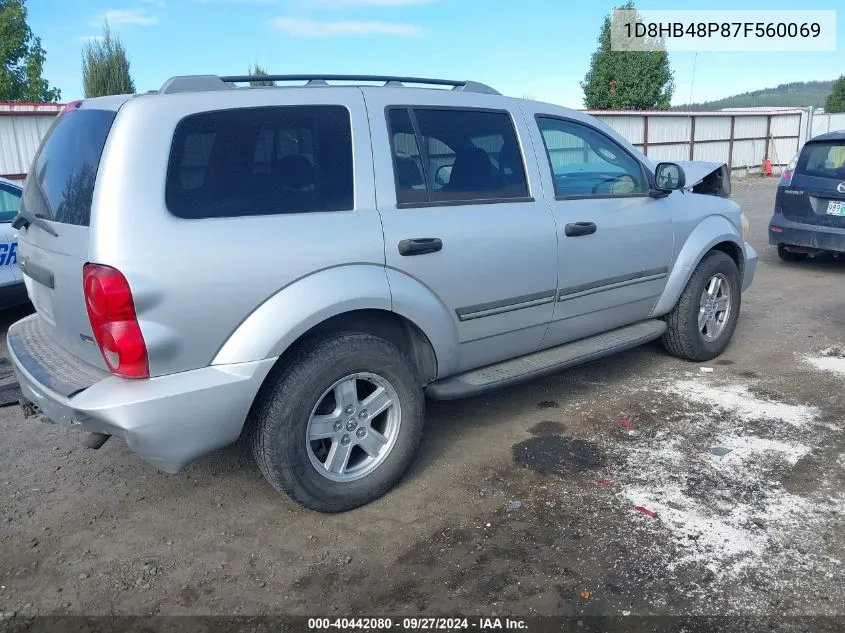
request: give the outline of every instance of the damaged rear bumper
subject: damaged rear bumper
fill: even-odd
[[[108,375],[73,395],[64,395],[58,391],[62,384],[50,379],[56,372],[51,369],[51,353],[59,363],[67,353],[51,340],[43,340],[37,356],[30,355],[17,331],[29,320],[41,318],[33,315],[10,327],[8,337],[9,352],[24,398],[36,406],[46,421],[59,424],[72,424],[88,431],[120,436],[138,456],[166,472],[175,473],[196,458],[235,441],[240,433],[252,402],[275,359],[210,367],[142,380],[131,380]]]

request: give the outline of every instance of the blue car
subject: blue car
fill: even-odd
[[[777,246],[779,256],[786,261],[800,261],[821,252],[845,253],[845,130],[821,135],[809,140],[785,169],[778,185],[774,212],[769,225],[769,243]]]
[[[0,310],[20,305],[28,301],[26,289],[18,265],[16,231],[10,224],[20,208],[23,188],[9,180],[0,178]]]

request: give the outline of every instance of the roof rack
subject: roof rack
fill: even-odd
[[[403,87],[406,83],[415,84],[445,86],[450,86],[455,90],[496,95],[501,93],[480,82],[378,75],[335,75],[331,74],[321,75],[293,74],[295,75],[241,75],[237,76],[193,75],[172,77],[165,82],[158,93],[167,94],[223,90],[235,88],[234,84],[257,81],[264,82],[288,82],[305,81],[307,86],[329,86],[328,81],[363,82],[382,82],[385,87]]]

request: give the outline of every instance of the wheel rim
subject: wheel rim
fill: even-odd
[[[700,307],[698,315],[698,325],[699,331],[704,340],[712,342],[719,338],[724,331],[730,318],[732,306],[730,285],[726,276],[720,272],[710,278],[706,284],[700,298]]]
[[[401,421],[401,409],[397,393],[387,380],[373,373],[359,372],[340,379],[325,391],[312,410],[306,430],[306,446],[312,466],[323,476],[333,481],[347,482],[362,478],[375,470],[386,459],[396,442]]]

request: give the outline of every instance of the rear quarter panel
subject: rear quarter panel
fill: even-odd
[[[389,289],[384,272],[384,251],[380,219],[375,207],[370,139],[363,99],[359,90],[326,88],[318,90],[289,88],[167,95],[141,96],[126,102],[118,115],[103,153],[92,209],[90,261],[117,267],[126,277],[132,289],[139,320],[148,350],[152,376],[209,366],[233,333],[261,306],[276,295],[275,304],[287,304],[290,314],[306,313],[311,302],[317,310],[321,297],[300,292],[277,294],[319,271],[355,266],[365,269],[376,267],[381,280],[382,304],[389,300]],[[175,217],[165,208],[165,182],[173,132],[181,118],[198,112],[230,108],[301,104],[344,104],[350,111],[353,133],[354,207],[352,211],[188,220]],[[226,353],[221,358],[256,361],[260,346],[245,344],[242,338],[228,350],[239,349],[243,354]],[[266,337],[282,340],[287,323],[279,318],[259,320]],[[331,296],[333,285],[318,290]]]

